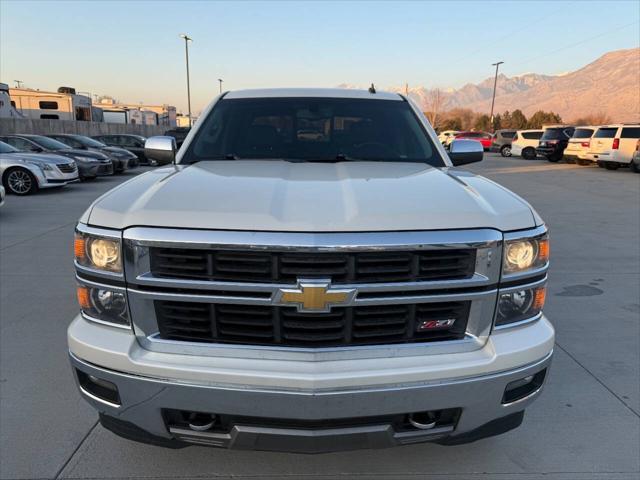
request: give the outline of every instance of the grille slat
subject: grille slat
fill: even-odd
[[[334,308],[328,313],[302,313],[291,307],[280,307],[265,305],[214,304],[155,300],[155,308],[161,338],[172,340],[219,343],[239,343],[243,344],[320,347],[455,340],[464,338],[470,305],[470,301],[444,302],[423,304],[346,307]],[[424,321],[455,318],[454,326],[442,330],[422,331],[416,330]]]
[[[158,277],[216,281],[261,282],[294,284],[300,278],[330,278],[334,284],[345,283],[408,282],[415,281],[464,279],[472,276],[475,268],[475,249],[450,249],[427,251],[389,252],[298,252],[294,253],[273,251],[264,252],[150,247],[151,274]]]

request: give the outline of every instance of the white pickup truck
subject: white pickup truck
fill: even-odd
[[[168,136],[147,139],[146,154],[164,166],[131,179],[96,200],[78,221],[74,245],[80,312],[67,330],[71,364],[81,395],[97,409],[103,427],[130,439],[178,449],[191,444],[232,448],[313,453],[358,448],[375,448],[429,441],[457,445],[511,430],[521,424],[526,407],[539,396],[549,369],[554,345],[554,329],[543,314],[549,255],[547,227],[532,207],[512,192],[483,177],[452,167],[482,159],[482,146],[476,141],[455,140],[446,153],[424,116],[411,101],[399,94],[337,89],[278,89],[237,91],[219,95],[205,111],[177,154],[174,140]]]

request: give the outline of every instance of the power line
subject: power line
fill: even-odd
[[[636,21],[629,23],[601,33],[597,35],[590,37],[580,41],[560,48],[535,57],[530,58],[522,62],[517,63],[516,66],[519,66],[541,58],[547,57],[551,55],[582,44],[586,43],[590,41],[607,35],[616,32],[633,25],[638,25],[640,24]]]

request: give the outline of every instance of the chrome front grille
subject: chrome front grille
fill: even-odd
[[[288,233],[187,230],[135,227],[124,231],[125,273],[131,317],[138,340],[145,348],[156,351],[259,358],[318,358],[319,352],[339,351],[351,358],[467,351],[479,348],[487,341],[493,321],[501,263],[502,233],[493,230],[422,232],[342,233]],[[316,282],[328,281],[331,289],[356,292],[345,301],[318,312],[282,303],[282,291],[300,289],[301,280]],[[424,328],[425,321],[452,320],[448,325]]]
[[[255,252],[239,250],[207,250],[151,247],[150,252],[151,274],[163,278],[180,278],[198,280],[247,282],[251,281],[295,284],[298,278],[329,278],[335,283],[406,282],[433,280],[452,280],[472,277],[475,270],[475,249],[454,249],[427,251],[357,252]]]
[[[387,305],[335,308],[325,313],[302,313],[291,307],[281,307],[233,304],[195,303],[168,301],[155,301],[155,309],[161,338],[171,340],[244,344],[310,347],[326,347],[350,345],[370,345],[457,340],[462,339],[465,334],[470,305],[469,301]],[[452,321],[451,326],[424,328],[440,320]]]
[[[76,171],[76,164],[74,163],[64,163],[62,164],[56,164],[56,165],[61,172],[66,173],[72,173]]]

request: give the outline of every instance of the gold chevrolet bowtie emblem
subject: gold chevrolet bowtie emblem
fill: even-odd
[[[276,292],[275,303],[285,306],[296,306],[299,312],[329,312],[332,306],[342,306],[351,303],[356,293],[356,289],[337,289],[331,288],[331,281],[323,279],[299,279],[297,288],[293,289],[281,289]]]

